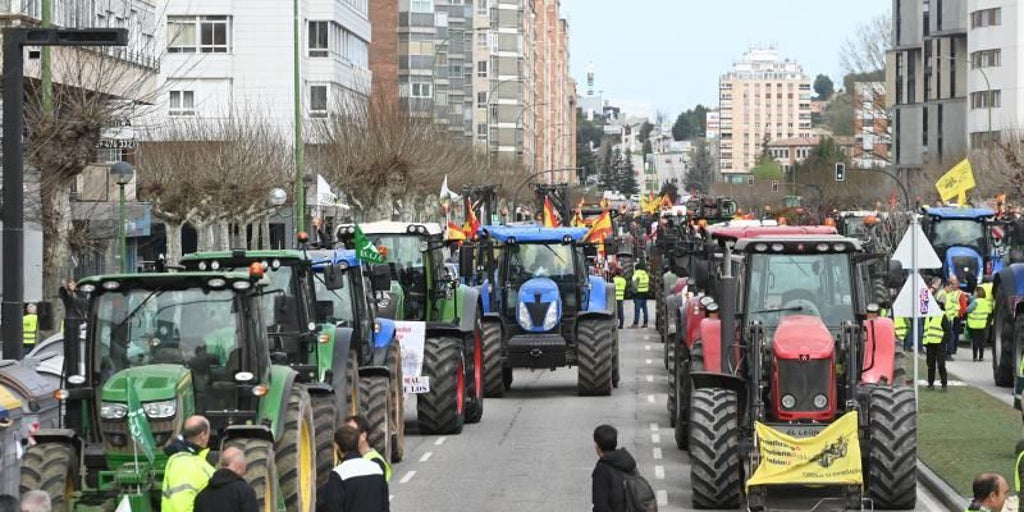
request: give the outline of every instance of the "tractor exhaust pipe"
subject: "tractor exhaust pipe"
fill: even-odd
[[[736,278],[732,273],[731,257],[733,248],[727,244],[724,249],[724,254],[722,262],[721,297],[719,304],[721,308],[721,333],[720,338],[723,373],[733,374],[736,370],[735,366],[734,347],[736,340],[736,308],[738,291]]]

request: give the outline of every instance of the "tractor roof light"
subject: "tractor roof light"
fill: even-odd
[[[221,266],[219,262],[215,260],[210,263],[210,269],[215,271],[220,269]]]
[[[820,252],[827,252],[829,249],[829,245],[826,243],[820,243],[816,245],[816,249]]]
[[[408,233],[412,234],[416,232],[416,225],[410,225],[408,226],[407,227],[407,233]]]
[[[515,245],[517,242],[516,237],[512,236],[511,236],[507,238],[506,243],[510,245]]]
[[[842,243],[837,243],[833,245],[833,249],[838,252],[842,252],[846,249],[846,245]]]
[[[784,249],[784,245],[781,243],[773,243],[771,246],[772,251],[777,252],[782,252]]]
[[[226,284],[226,280],[222,278],[216,277],[218,278],[212,278],[207,281],[207,287],[215,289],[223,288]]]
[[[83,293],[90,294],[94,292],[96,288],[94,284],[88,283],[89,284],[84,284],[80,285],[77,287],[78,291],[82,292]]]
[[[106,290],[115,290],[119,288],[121,284],[120,282],[112,280],[102,282],[102,287]]]
[[[297,235],[297,241],[300,243],[306,243],[309,239],[309,235],[305,232],[299,232]]]
[[[279,269],[281,267],[281,263],[279,259],[275,259],[271,261],[271,268],[275,270]]]
[[[762,252],[766,251],[768,249],[768,245],[764,243],[759,243],[754,245],[754,247],[755,251]]]
[[[197,266],[200,271],[206,271],[208,267],[206,262],[204,261],[200,261]]]
[[[573,239],[571,235],[565,234],[562,238],[562,243],[566,245],[568,245],[572,243]]]
[[[249,267],[249,275],[250,279],[255,280],[263,279],[264,274],[264,267],[262,263],[258,262],[253,262]]]

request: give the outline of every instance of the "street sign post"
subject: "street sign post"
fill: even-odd
[[[897,297],[896,306],[905,312],[909,306],[910,311],[914,358],[913,357],[915,404],[918,400],[919,362],[920,347],[918,319],[923,317],[934,316],[930,314],[937,306],[919,274],[920,269],[932,269],[941,268],[941,261],[927,240],[921,228],[917,213],[911,213],[911,223],[897,247],[892,258],[905,266],[910,266],[910,272],[904,288]],[[905,294],[910,295],[905,299],[906,305],[900,306]],[[919,304],[914,304],[915,297],[919,297]],[[893,314],[900,314],[895,306]]]

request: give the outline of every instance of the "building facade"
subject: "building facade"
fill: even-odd
[[[1018,1],[1000,0],[968,0],[967,4],[968,26],[967,51],[971,66],[968,82],[967,128],[968,142],[971,147],[978,147],[998,138],[1001,132],[1015,132],[1024,127],[1024,79],[1019,74],[1024,58],[1022,51],[1024,44],[1024,12]]]
[[[754,167],[766,140],[809,136],[811,132],[811,81],[796,61],[782,58],[775,49],[751,49],[734,65],[733,69],[720,77],[719,86],[719,171],[724,180],[737,183],[745,182],[750,169]]]
[[[886,167],[890,161],[891,136],[888,110],[886,106],[885,86],[884,82],[854,82],[854,114],[853,123],[855,142],[851,157],[852,164],[857,167],[870,168],[877,168]]]
[[[536,16],[534,55],[534,84],[536,104],[525,107],[534,118],[535,159],[532,166],[536,171],[549,170],[553,171],[540,176],[541,180],[554,183],[569,182],[576,180],[573,161],[575,157],[575,85],[569,74],[568,21],[560,16],[560,0],[535,0]]]
[[[913,171],[945,159],[963,156],[968,146],[966,123],[969,75],[979,74],[976,70],[969,71],[967,2],[963,0],[893,0],[893,48],[888,60],[886,96],[891,98],[893,131],[892,164],[899,171]]]

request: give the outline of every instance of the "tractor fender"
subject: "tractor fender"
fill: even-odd
[[[378,318],[377,323],[380,329],[376,329],[374,333],[374,345],[375,349],[386,348],[390,346],[395,336],[396,327],[394,321],[390,319]]]
[[[1024,263],[1014,263],[1004,268],[994,276],[994,289],[998,288],[1001,296],[1008,301],[1004,304],[999,305],[1006,308],[1012,318],[1016,316],[1019,304],[1024,296]]]
[[[485,279],[480,289],[481,309],[482,313],[486,314],[491,313],[492,309],[491,298],[491,284],[489,279]]]
[[[457,296],[456,300],[460,301],[458,329],[464,334],[474,332],[479,304],[480,290],[476,288],[471,288],[463,285],[458,288],[461,296]]]
[[[330,373],[330,383],[333,389],[338,390],[344,390],[347,385],[347,380],[345,372],[348,367],[348,358],[353,357],[352,346],[351,348],[354,331],[351,327],[339,327],[335,329],[332,364],[332,369]]]
[[[225,443],[231,439],[248,438],[262,439],[272,443],[275,442],[274,432],[270,426],[259,424],[239,424],[226,427],[222,440],[222,450]]]
[[[318,395],[328,395],[334,393],[334,389],[330,384],[318,382],[311,382],[305,384],[306,388],[308,392],[311,396]]]
[[[860,378],[860,383],[877,384],[883,381],[893,385],[893,381],[896,347],[894,321],[888,318],[876,318],[863,321],[863,328],[865,335],[863,369]]]
[[[714,318],[703,318],[700,322],[696,336],[693,342],[695,344],[698,339],[701,341],[703,352],[703,359],[705,371],[709,372],[718,373],[722,373],[721,334],[721,323],[720,319]],[[692,350],[692,343],[690,347]]]
[[[450,337],[461,339],[466,333],[462,331],[461,326],[454,325],[450,323],[436,322],[426,322],[425,331],[425,338]]]
[[[609,285],[600,277],[592,275],[588,277],[588,287],[585,289],[588,295],[587,302],[587,312],[611,312],[612,304],[609,304],[608,289],[611,286],[612,297],[614,297],[614,285]]]
[[[690,373],[690,378],[694,390],[705,388],[719,388],[729,390],[736,393],[740,411],[746,411],[748,402],[748,385],[747,381],[740,377],[733,375],[721,373],[704,371]]]
[[[77,432],[71,429],[41,429],[32,434],[32,437],[37,444],[48,443],[62,443],[71,445],[75,449],[75,453],[80,457],[83,453],[84,442]]]
[[[364,367],[359,367],[359,377],[383,376],[388,378],[390,380],[392,376],[392,373],[389,367],[385,366],[368,366]]]
[[[288,395],[294,386],[298,373],[288,366],[274,365],[270,367],[269,386],[267,394],[260,399],[258,408],[260,421],[271,420],[271,434],[279,434],[281,428],[286,420]]]
[[[687,348],[691,349],[698,335],[701,322],[705,317],[704,312],[698,297],[691,297],[685,302],[681,308],[681,317],[683,320],[683,333],[684,343]]]

